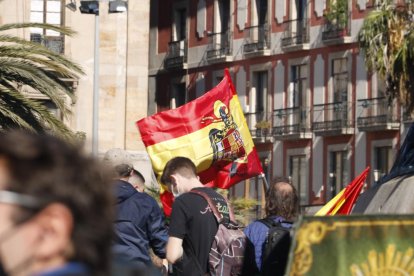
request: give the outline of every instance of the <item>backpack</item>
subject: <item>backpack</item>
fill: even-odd
[[[193,190],[190,192],[202,196],[208,203],[218,223],[218,230],[214,238],[209,255],[209,267],[210,275],[215,276],[236,276],[242,274],[243,263],[246,244],[246,237],[244,233],[235,221],[233,212],[230,208],[226,199],[226,201],[229,212],[228,216],[218,211],[217,204],[208,194],[198,190]]]
[[[290,230],[284,227],[279,223],[270,218],[265,218],[258,221],[264,224],[269,228],[267,237],[263,245],[262,251],[261,266],[261,275],[265,276],[270,275],[284,275],[288,258],[289,251],[291,242]]]

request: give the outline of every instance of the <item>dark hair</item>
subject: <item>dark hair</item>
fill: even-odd
[[[143,182],[141,183],[145,183],[145,179],[144,177],[138,170],[134,169],[132,171],[134,175],[135,175]]]
[[[297,216],[299,207],[298,204],[298,196],[295,188],[290,182],[289,178],[283,177],[276,177],[272,182],[269,188],[266,193],[266,201],[265,208],[266,216],[270,216],[275,215],[280,216],[288,220],[293,220]]]
[[[179,173],[183,176],[189,178],[195,176],[197,176],[196,167],[194,163],[189,158],[183,157],[175,157],[168,161],[163,171],[161,178],[161,182],[166,185],[170,185],[171,183],[171,175],[176,173],[178,172]]]
[[[113,235],[112,225],[114,216],[111,181],[98,161],[83,154],[80,146],[69,143],[47,134],[38,134],[22,131],[0,132],[0,158],[5,160],[10,176],[6,188],[11,191],[29,195],[41,200],[43,208],[55,201],[65,205],[72,213],[74,220],[72,233],[73,255],[69,256],[69,260],[85,263],[94,275],[107,275],[110,270],[111,242]]]
[[[134,170],[132,165],[126,164],[118,164],[120,165],[116,165],[114,169],[118,177],[122,177],[121,178],[130,176],[131,172]]]

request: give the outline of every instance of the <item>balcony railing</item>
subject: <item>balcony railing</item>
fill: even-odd
[[[175,41],[169,42],[168,52],[165,61],[164,67],[167,69],[175,68],[179,67],[181,68],[185,67],[185,65],[187,61],[187,47],[186,40],[181,40],[179,41]]]
[[[282,47],[296,46],[302,44],[309,43],[309,26],[308,19],[294,19],[296,20],[291,20],[284,23],[285,25],[285,30],[282,36],[282,41],[281,43]]]
[[[312,128],[315,134],[324,135],[332,135],[349,134],[353,134],[354,130],[354,122],[352,119],[352,104],[345,102],[336,102],[332,103],[314,105],[313,110],[313,121]]]
[[[405,123],[413,123],[414,121],[414,114],[411,114],[409,113],[404,110],[402,113],[402,121]]]
[[[310,118],[310,109],[301,107],[291,107],[293,108],[278,109],[273,111],[273,126],[272,133],[275,139],[307,139],[312,137],[309,118]]]
[[[351,13],[348,13],[348,20],[345,22],[340,22],[339,18],[333,21],[327,21],[325,25],[324,24],[324,29],[322,33],[322,40],[326,42],[328,41],[332,41],[341,40],[349,36],[351,31],[350,28]]]
[[[64,36],[47,36],[37,33],[31,33],[30,36],[30,41],[38,43],[44,46],[50,50],[57,53],[62,54],[64,53]]]
[[[254,112],[252,113],[245,113],[246,122],[247,122],[250,131],[254,139],[255,138],[270,138],[272,134],[272,130],[271,125],[272,127],[271,118],[271,113],[259,112]]]
[[[357,119],[358,128],[365,131],[387,130],[394,129],[399,129],[400,122],[399,111],[396,104],[389,103],[386,97],[379,97],[377,98],[370,98],[358,100],[358,105],[360,112]]]
[[[213,33],[209,34],[209,44],[206,55],[208,60],[213,60],[222,59],[227,57],[231,55],[232,51],[231,46],[231,32],[229,31],[224,31],[226,32]]]
[[[245,39],[244,43],[243,50],[245,54],[263,51],[269,49],[270,49],[270,38],[269,27],[266,23],[265,25],[253,26],[249,27],[244,30],[245,34]]]

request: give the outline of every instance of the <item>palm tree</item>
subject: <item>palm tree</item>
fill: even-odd
[[[37,23],[18,23],[16,24],[10,24],[0,25],[0,129],[21,128],[27,129],[38,132],[43,132],[48,131],[67,138],[74,137],[72,131],[50,112],[41,102],[31,99],[24,94],[22,90],[33,90],[46,96],[54,103],[64,116],[68,116],[71,112],[65,105],[65,97],[74,97],[71,86],[63,79],[77,79],[79,74],[83,74],[82,69],[72,61],[60,54],[54,52],[39,43],[33,42],[11,35],[5,34],[6,31],[22,28],[43,28],[59,32],[65,35],[72,35],[73,31],[68,28],[47,24]]]
[[[366,64],[369,71],[376,71],[386,84],[386,92],[390,103],[395,97],[405,107],[407,113],[413,113],[414,109],[414,35],[413,8],[413,4],[395,4],[390,0],[382,0],[376,9],[370,12],[365,19],[358,36],[361,49],[365,52],[366,58]]]

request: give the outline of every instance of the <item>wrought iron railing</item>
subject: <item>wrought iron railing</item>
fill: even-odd
[[[307,19],[293,19],[295,20],[291,20],[284,22],[285,26],[285,30],[282,36],[282,47],[292,46],[307,43],[309,42],[309,20]]]
[[[272,129],[272,124],[271,120],[272,116],[272,113],[260,112],[254,112],[250,113],[245,113],[245,116],[248,127],[253,136],[258,137],[266,137],[271,135]]]
[[[293,108],[278,109],[273,111],[273,129],[272,131],[273,135],[277,135],[296,134],[303,132],[310,132],[309,113],[309,108],[297,107],[291,107]]]
[[[345,102],[332,102],[334,103],[321,104],[317,104],[313,106],[313,118],[312,129],[315,131],[328,131],[354,127],[354,123],[352,119],[352,104]]]
[[[268,49],[270,49],[270,35],[269,30],[270,32],[269,26],[266,24],[263,25],[253,26],[245,28],[244,32],[245,34],[245,39],[243,48],[244,52],[245,53],[249,53],[263,50]]]
[[[207,59],[214,59],[223,57],[231,55],[231,32],[229,31],[224,31],[226,32],[211,33],[207,36],[209,36],[209,44],[207,50]]]
[[[37,33],[31,33],[30,36],[30,40],[37,43],[41,44],[50,50],[57,53],[62,54],[64,53],[64,36],[60,35],[61,36],[47,36]]]
[[[347,36],[350,36],[350,32],[351,32],[350,28],[351,24],[350,23],[351,18],[351,14],[349,11],[347,20],[345,22],[341,22],[340,18],[338,18],[332,21],[327,21],[325,25],[324,24],[324,29],[322,33],[322,40],[328,40],[335,39]]]
[[[357,118],[358,127],[362,127],[381,126],[385,125],[389,123],[399,123],[399,115],[397,106],[391,102],[390,102],[384,97],[379,97],[377,98],[370,98],[358,100],[358,105],[361,111]]]
[[[175,41],[169,42],[168,51],[165,61],[165,67],[167,68],[178,67],[183,65],[187,60],[187,45],[186,40],[178,40],[180,41]]]

